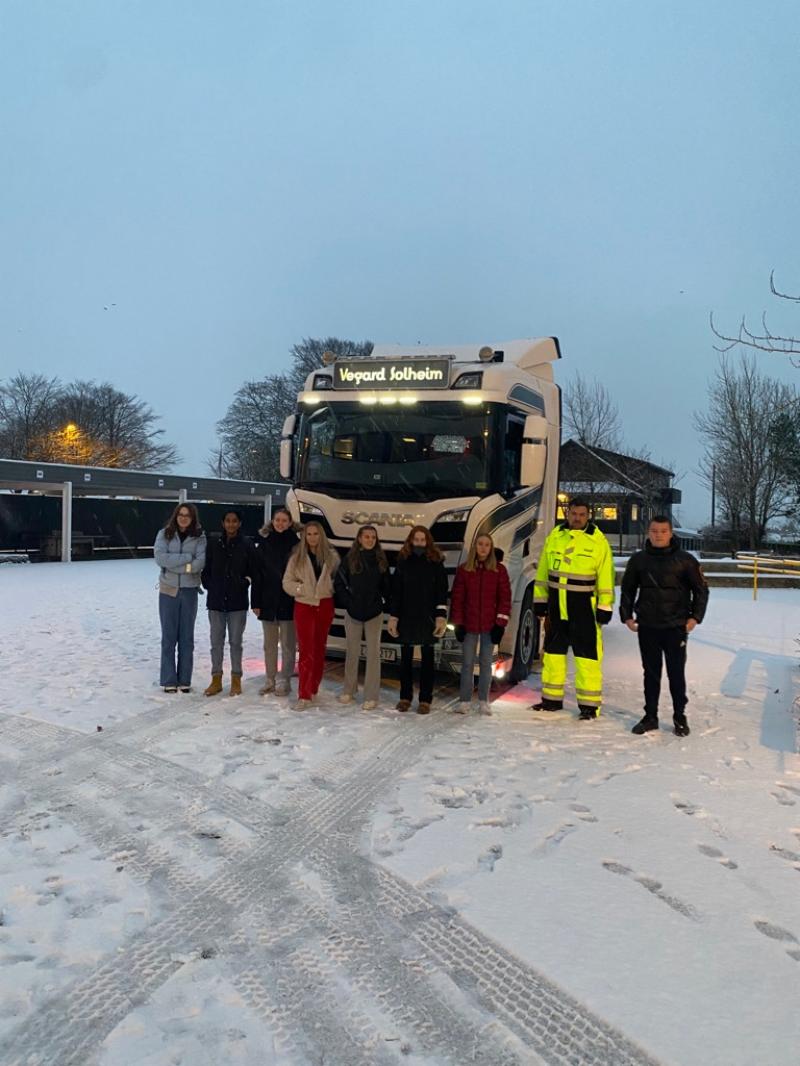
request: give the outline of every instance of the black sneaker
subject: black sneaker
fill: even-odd
[[[675,736],[684,737],[690,735],[690,729],[686,719],[685,715],[677,715],[673,717],[674,729]]]
[[[659,722],[657,716],[645,715],[631,730],[632,734],[642,735],[649,731],[654,731],[659,729]]]
[[[584,721],[589,721],[594,720],[599,717],[599,710],[592,708],[581,708],[579,716],[579,720]]]

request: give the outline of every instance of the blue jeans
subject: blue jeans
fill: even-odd
[[[494,646],[489,632],[479,634],[473,633],[467,633],[464,638],[462,656],[462,666],[460,678],[460,701],[470,701],[473,695],[474,677],[473,673],[477,650],[480,642],[479,664],[478,699],[483,702],[488,700],[491,678],[493,651]]]
[[[161,654],[160,685],[165,687],[190,685],[193,667],[194,629],[198,605],[198,588],[180,588],[176,597],[159,593],[159,611],[161,626]]]

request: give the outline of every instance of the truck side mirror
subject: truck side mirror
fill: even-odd
[[[546,418],[541,415],[527,415],[524,427],[520,471],[520,480],[523,487],[537,487],[543,483],[547,458],[547,448],[548,426]]]
[[[291,480],[293,476],[293,440],[296,424],[296,415],[289,415],[284,422],[281,435],[280,448],[280,460],[279,467],[281,477],[287,480]]]

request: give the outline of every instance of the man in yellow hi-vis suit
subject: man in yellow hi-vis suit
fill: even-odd
[[[602,699],[602,640],[600,628],[611,620],[614,606],[614,567],[610,546],[605,536],[589,519],[589,507],[583,500],[573,499],[568,507],[566,520],[557,524],[546,539],[539,561],[534,589],[534,608],[537,615],[546,617],[542,677],[542,700],[533,709],[562,710],[566,676],[568,648],[572,648],[575,661],[575,688],[581,720],[591,720],[599,716]]]

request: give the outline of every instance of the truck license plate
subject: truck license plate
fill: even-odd
[[[380,650],[380,659],[384,662],[396,662],[397,658],[397,651],[395,648],[387,647],[382,647]],[[362,643],[360,653],[362,658],[366,658],[366,645]]]

